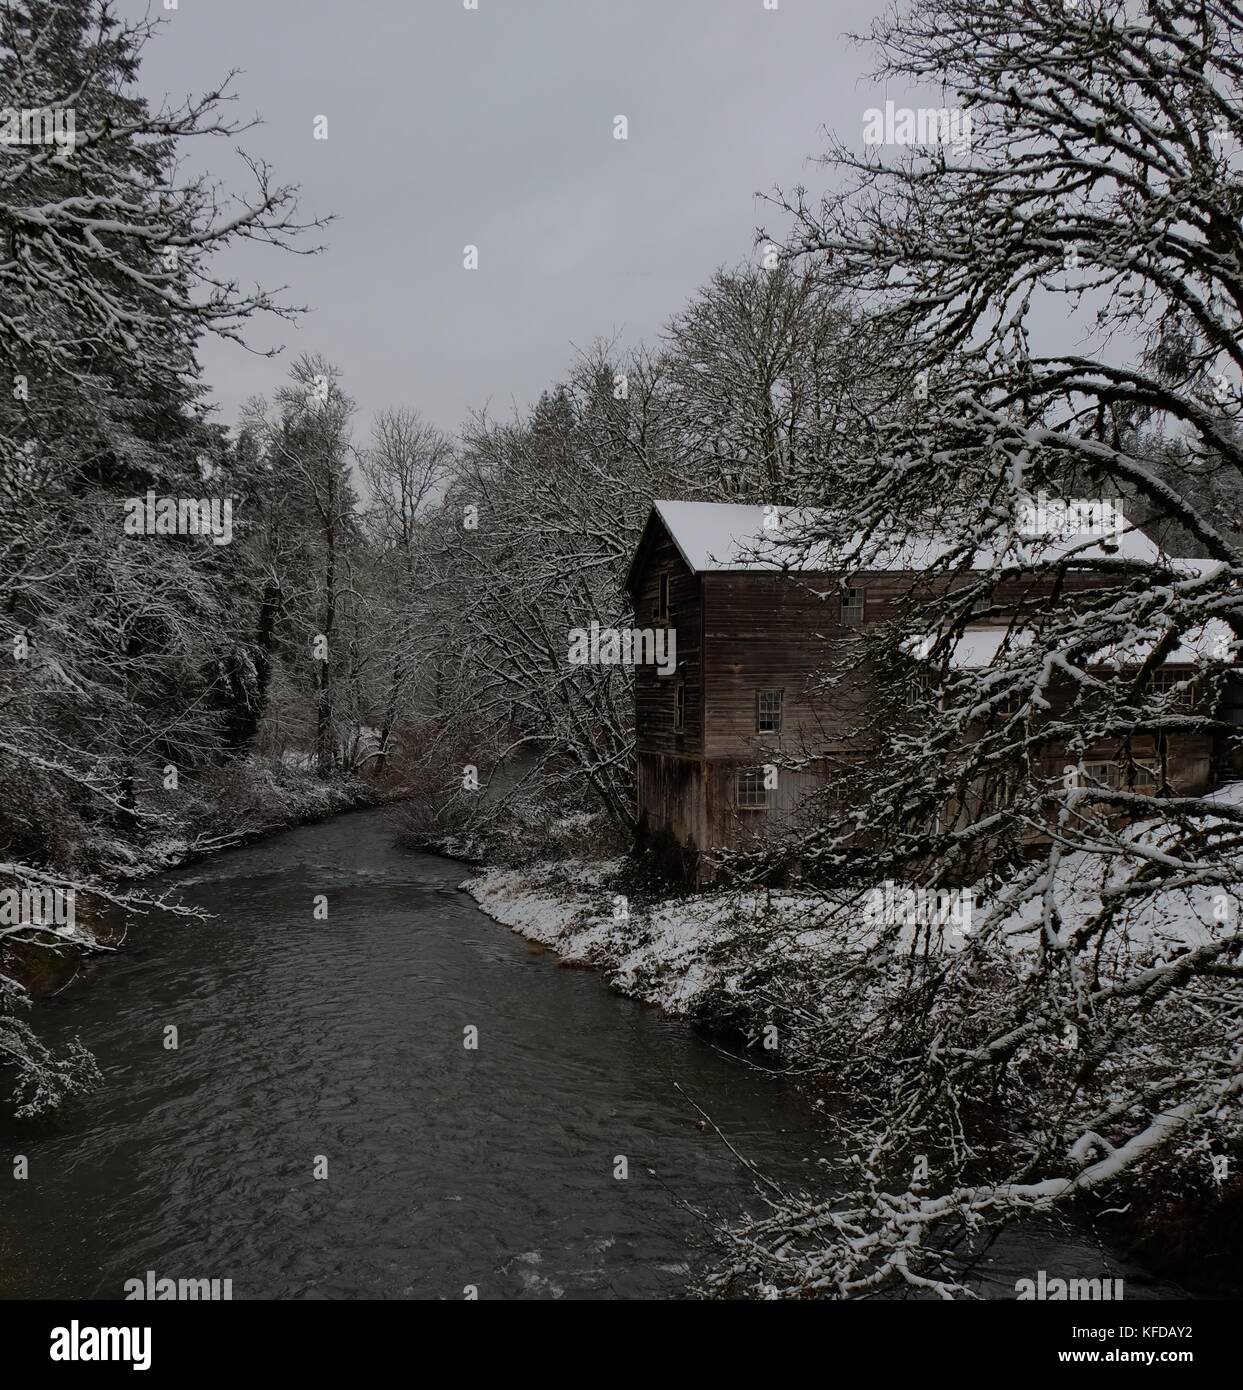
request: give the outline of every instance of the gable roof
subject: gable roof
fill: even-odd
[[[843,547],[797,544],[797,536],[831,514],[823,510],[746,504],[655,500],[625,582],[630,592],[654,520],[661,522],[691,572],[770,572],[788,569],[812,573],[841,572],[916,571],[927,568],[948,552],[950,545],[937,535],[898,538],[888,545],[882,539],[868,538],[862,561],[859,550],[865,538],[859,534]],[[987,570],[1000,558],[1012,562],[1029,556],[1034,560],[1049,560],[1072,554],[1075,560],[1122,558],[1153,564],[1175,563],[1144,532],[1124,524],[1124,530],[1107,542],[1082,533],[1019,541],[1005,554],[982,548],[974,558],[973,569]],[[1211,561],[1177,561],[1179,565],[1206,567]]]

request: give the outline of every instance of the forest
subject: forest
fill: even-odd
[[[608,935],[581,950],[636,994],[677,1006],[653,932],[698,922],[708,983],[681,1008],[744,1039],[778,1030],[782,1062],[809,1085],[851,1095],[849,1195],[829,1203],[774,1194],[767,1214],[729,1231],[707,1293],[855,1297],[896,1285],[949,1298],[961,1292],[951,1252],[1021,1214],[1077,1203],[1142,1207],[1188,1263],[1218,1257],[1241,1222],[1243,776],[1237,731],[1216,712],[1243,649],[1243,11],[1231,0],[910,0],[876,25],[871,45],[879,75],[951,93],[971,139],[895,149],[833,135],[815,163],[815,187],[770,194],[765,227],[739,228],[740,256],[670,308],[658,340],[634,344],[606,334],[576,353],[534,402],[502,415],[482,406],[449,435],[414,394],[359,422],[348,363],[310,346],[292,352],[281,388],[221,422],[198,359],[207,336],[242,342],[257,320],[299,320],[303,307],[223,269],[238,243],[330,257],[330,209],[311,209],[259,159],[236,190],[186,170],[185,149],[244,139],[225,86],[176,106],[145,99],[140,60],[158,25],[120,20],[102,0],[12,0],[0,5],[0,105],[15,112],[72,108],[74,128],[37,142],[0,141],[0,880],[0,1045],[5,1103],[21,1119],[52,1113],[101,1081],[87,1047],[51,1048],[40,1034],[38,996],[72,958],[114,950],[127,915],[195,923],[194,909],[144,884],[152,873],[335,811],[393,801],[407,843],[472,860],[520,918],[522,894],[542,882]],[[835,547],[863,572],[876,546],[936,530],[944,549],[898,621],[862,636],[868,660],[896,673],[912,637],[931,638],[917,718],[897,675],[857,730],[864,757],[779,840],[723,861],[721,887],[692,902],[637,838],[633,670],[625,660],[572,659],[573,635],[635,628],[624,577],[653,501],[668,498],[781,506],[810,517],[791,544]],[[982,670],[956,671],[949,658],[967,625],[1016,572],[1003,542],[1041,496],[1119,500],[1129,522],[1197,567],[1177,574],[1124,556],[1093,561],[1094,588],[1068,589],[1055,558],[1021,618],[1030,639]],[[1214,736],[1222,787],[1187,796],[1163,778],[1100,790],[1040,776],[1036,755],[1046,741],[1127,748],[1153,725]],[[948,952],[892,923],[859,940],[859,894],[913,879],[935,890],[974,884],[984,896],[967,947]],[[1149,679],[1164,655],[1212,622],[1230,635],[1199,676],[1203,698],[1189,709]],[[1036,821],[1056,830],[1037,860],[1008,852]],[[1123,648],[1139,658],[1102,680],[1095,655]],[[825,653],[825,691],[861,657]],[[1066,680],[1074,698],[1047,718],[1051,684]],[[1004,790],[985,807],[964,794],[984,780]]]

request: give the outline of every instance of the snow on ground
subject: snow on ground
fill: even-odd
[[[681,1015],[694,1015],[711,995],[741,995],[752,973],[777,967],[795,973],[842,950],[842,933],[817,926],[832,907],[821,895],[793,893],[710,893],[673,898],[649,907],[638,907],[608,887],[608,880],[620,870],[623,860],[577,860],[539,863],[521,868],[490,868],[462,885],[486,913],[529,939],[548,946],[567,962],[593,965],[607,972],[616,989]]]
[[[1234,883],[1193,883],[1182,889],[1164,891],[1129,904],[1118,930],[1119,943],[1132,953],[1150,949],[1159,954],[1195,947],[1236,928],[1243,913],[1243,862],[1239,862]],[[1060,939],[1065,940],[1099,910],[1102,900],[1118,896],[1151,862],[1160,862],[1172,832],[1148,821],[1133,825],[1123,837],[1135,850],[1125,856],[1099,856],[1081,852],[1067,855],[1058,865],[1053,894],[1061,919]],[[1016,944],[1033,938],[1040,916],[1040,902],[1031,901],[1002,925],[1009,941]],[[1243,806],[1243,783],[1234,782],[1203,798],[1209,802],[1237,810]],[[1205,820],[1201,824],[1207,831],[1215,822]],[[1206,854],[1206,860],[1217,860],[1217,854]],[[1186,859],[1185,849],[1177,857]]]
[[[811,891],[719,892],[674,897],[649,905],[633,904],[610,886],[625,861],[575,859],[487,869],[462,885],[488,915],[517,932],[552,949],[566,962],[588,964],[604,970],[618,990],[682,1015],[696,1015],[709,1003],[738,1002],[757,980],[777,975],[792,983],[815,981],[827,963],[873,950],[881,928],[901,924],[887,950],[965,950],[981,915],[968,894],[946,893],[933,901],[912,899],[908,885],[886,885],[848,897]],[[1236,927],[1243,907],[1243,865],[1239,881],[1225,888],[1210,882],[1139,899],[1110,930],[1109,948],[1120,955],[1167,955],[1192,948]],[[1137,851],[1123,858],[1070,853],[1058,865],[1051,897],[1058,909],[1060,937],[1067,940],[1160,851],[1164,835],[1147,824],[1127,832]],[[1032,897],[1001,923],[1001,934],[1009,949],[1021,953],[1036,947],[1041,926],[1042,900]],[[1233,784],[1214,796],[1225,805],[1243,805],[1243,784]]]
[[[554,948],[567,959],[584,959],[588,938],[598,926],[601,915],[611,921],[612,907],[598,885],[608,871],[617,868],[619,861],[570,861],[559,863],[542,863],[524,868],[492,868],[461,885],[490,916],[528,938]]]

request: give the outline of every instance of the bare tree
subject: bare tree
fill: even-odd
[[[309,662],[315,694],[315,761],[320,778],[329,778],[337,768],[338,754],[335,701],[341,660],[338,644],[338,616],[342,596],[352,596],[352,558],[357,533],[356,500],[349,473],[350,449],[349,423],[356,407],[340,386],[340,370],[318,355],[302,355],[291,368],[289,383],[276,393],[274,418],[251,421],[262,430],[270,463],[283,479],[285,503],[294,532],[292,540],[301,577],[298,587],[288,594],[288,610],[295,629],[296,660]]]
[[[169,810],[152,802],[168,774],[208,765],[224,746],[231,692],[222,671],[243,665],[230,635],[234,593],[224,558],[199,536],[123,535],[122,505],[151,492],[226,501],[226,447],[203,413],[194,348],[205,332],[238,339],[255,314],[295,312],[262,288],[247,290],[212,270],[213,253],[245,239],[292,250],[300,230],[293,187],[275,185],[263,163],[246,160],[252,190],[235,198],[207,174],[188,176],[178,153],[196,135],[233,140],[245,127],[221,118],[229,84],[175,107],[150,108],[131,85],[154,22],[124,23],[103,0],[11,0],[0,7],[0,85],[7,110],[40,112],[40,138],[0,141],[0,649],[0,772],[10,793],[0,820],[0,892],[77,894],[84,921],[92,904],[152,905],[139,893],[110,894],[108,877],[132,872],[138,843],[170,828]],[[26,949],[62,951],[90,946],[89,931],[67,932],[19,915],[0,924],[0,1061],[16,1075],[18,1102],[28,1111],[47,1107],[94,1075],[80,1049],[57,1062],[13,1013],[27,998],[11,962]]]
[[[388,672],[374,756],[376,776],[384,775],[398,714],[409,702],[412,681],[429,675],[420,644],[403,640],[403,635],[423,624],[419,611],[426,603],[430,577],[419,556],[425,541],[424,515],[445,487],[452,470],[455,452],[451,440],[410,408],[385,409],[376,416],[370,445],[360,456],[361,471],[370,493],[367,516],[368,528],[377,552],[372,587],[383,589],[386,609],[382,629],[376,632],[377,658]]]
[[[1239,1151],[1242,808],[1235,793],[1198,794],[1178,785],[1160,751],[1172,736],[1210,739],[1228,776],[1238,739],[1218,711],[1233,683],[1243,619],[1238,521],[1209,504],[1205,477],[1238,477],[1243,298],[1238,143],[1243,136],[1243,12],[1229,0],[919,0],[875,25],[883,79],[949,91],[970,114],[970,147],[859,156],[839,142],[828,160],[842,186],[816,207],[801,193],[783,203],[797,225],[788,250],[865,307],[894,346],[915,410],[890,424],[884,448],[829,482],[804,473],[801,496],[826,508],[802,538],[834,549],[842,575],[867,575],[895,545],[915,544],[930,565],[903,605],[850,651],[850,664],[870,667],[879,694],[859,737],[872,752],[788,849],[806,870],[862,892],[884,880],[979,889],[982,903],[962,947],[891,921],[863,946],[847,929],[859,895],[844,894],[841,965],[820,982],[822,1055],[834,1059],[838,1087],[880,1099],[858,1132],[859,1182],[843,1201],[812,1208],[790,1200],[747,1232],[719,1285],[856,1296],[895,1280],[950,1296],[963,1290],[945,1253],[953,1237],[976,1238],[998,1221],[1091,1194],[1142,1196],[1169,1166],[1211,1203],[1217,1155]],[[1197,544],[1201,563],[1178,566],[1142,536],[1032,538],[1022,520],[1042,492],[1072,498],[1076,487],[1142,507],[1152,534],[1174,523]],[[1195,699],[1155,687],[1152,676],[1171,652],[1196,649]],[[997,656],[977,670],[956,660],[967,627],[992,620]],[[1084,764],[1104,755],[1121,770],[1117,780],[1095,780]],[[1040,318],[1063,322],[1076,347],[1048,343]]]
[[[780,501],[793,471],[825,465],[855,443],[857,422],[871,393],[863,365],[857,315],[813,273],[796,273],[784,262],[771,269],[758,265],[716,272],[706,286],[672,319],[665,333],[668,413],[677,426],[680,462],[690,487],[707,496],[714,487],[727,494],[749,493],[769,501]]]

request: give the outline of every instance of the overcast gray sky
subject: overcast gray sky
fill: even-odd
[[[823,148],[823,126],[859,133],[864,109],[887,95],[861,79],[871,56],[843,35],[869,26],[877,1],[781,0],[774,12],[760,0],[478,0],[477,12],[449,0],[180,0],[174,11],[150,3],[168,21],[146,52],[140,87],[151,102],[204,90],[238,67],[236,116],[261,115],[264,125],[245,136],[242,147],[271,161],[280,180],[301,184],[304,212],[336,215],[321,256],[296,258],[248,247],[220,265],[247,279],[289,286],[289,298],[313,307],[297,328],[273,321],[252,335],[258,345],[286,344],[285,357],[266,362],[228,344],[208,343],[201,356],[224,422],[232,424],[246,395],[271,392],[296,352],[318,351],[339,364],[360,407],[359,430],[385,404],[410,404],[453,431],[471,407],[525,405],[562,374],[575,349],[600,336],[655,340],[663,322],[718,265],[750,257],[755,226],[771,220],[755,195],[778,184],[819,186],[822,172],[807,160]],[[199,141],[195,153],[235,188],[247,177],[224,141]],[[479,271],[462,269],[463,246],[479,246]],[[628,117],[629,140],[612,138],[617,114]],[[315,116],[328,116],[328,139],[313,139]],[[147,4],[128,0],[122,11],[141,15]]]

